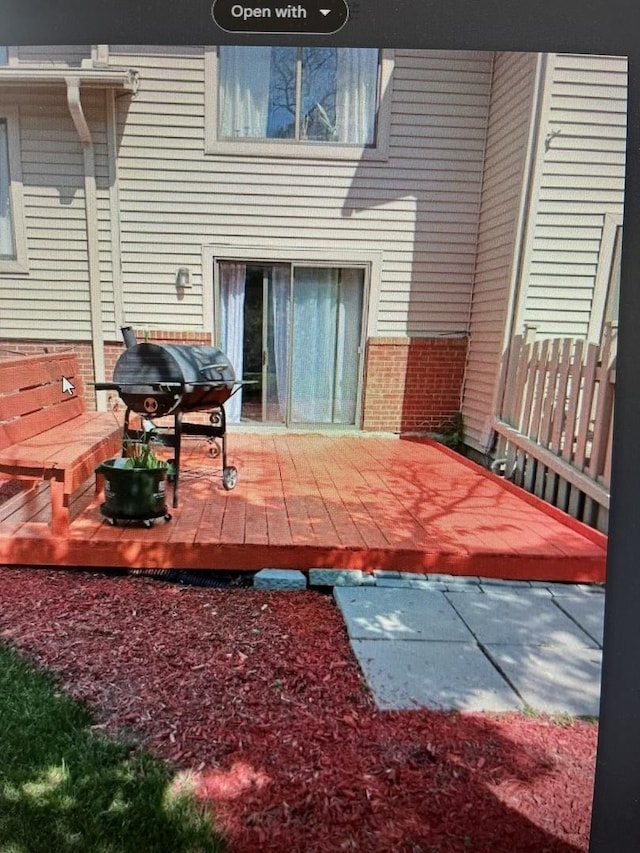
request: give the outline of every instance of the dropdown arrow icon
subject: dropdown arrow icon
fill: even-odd
[[[211,12],[216,25],[223,30],[233,33],[287,33],[328,34],[337,32],[344,27],[349,19],[349,11],[348,0],[306,0],[298,5],[287,1],[275,3],[270,0],[254,0],[250,3],[243,4],[238,0],[213,0]]]

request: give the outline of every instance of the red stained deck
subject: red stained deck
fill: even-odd
[[[75,495],[70,536],[61,541],[50,534],[47,486],[43,484],[0,505],[0,564],[107,567],[243,570],[320,567],[414,571],[517,579],[602,582],[605,574],[606,537],[438,445],[390,438],[324,434],[254,433],[228,432],[229,462],[239,469],[238,485],[231,493],[222,490],[219,459],[208,456],[205,441],[184,441],[179,505],[170,522],[156,522],[151,529],[132,524],[109,525],[99,512],[100,501],[90,481]]]

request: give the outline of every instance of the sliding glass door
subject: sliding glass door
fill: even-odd
[[[292,424],[331,424],[354,425],[357,419],[361,366],[361,343],[365,277],[363,268],[293,265],[255,265],[222,262],[220,266],[220,340],[238,375],[251,382],[226,405],[229,421],[256,421]]]
[[[291,423],[354,424],[356,417],[363,290],[362,271],[354,269],[295,267],[293,279],[293,304],[291,370],[290,418]]]

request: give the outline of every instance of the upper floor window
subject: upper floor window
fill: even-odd
[[[20,163],[20,148],[17,107],[4,107],[0,116],[0,272],[23,272],[27,270],[26,249],[23,215],[22,178]]]
[[[15,242],[12,218],[11,191],[7,123],[5,119],[0,119],[0,259],[15,259]]]
[[[263,153],[274,155],[346,157],[355,158],[368,151],[378,157],[386,156],[388,132],[388,106],[391,60],[388,53],[372,48],[223,46],[208,54],[208,115],[207,150],[211,153]]]

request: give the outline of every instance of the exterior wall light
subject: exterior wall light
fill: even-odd
[[[179,288],[187,288],[191,286],[190,281],[190,273],[189,268],[185,267],[181,267],[177,269],[176,280],[176,286]]]

